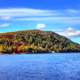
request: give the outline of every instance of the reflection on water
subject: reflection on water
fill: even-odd
[[[80,54],[36,54],[38,55],[34,54],[29,54],[27,55],[1,55],[0,58],[0,80],[80,80]]]

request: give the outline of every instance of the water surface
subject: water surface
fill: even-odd
[[[80,80],[80,54],[67,54],[69,53],[64,54],[60,54],[56,53],[58,54],[29,54],[25,55],[27,54],[19,55],[0,55],[0,80]]]

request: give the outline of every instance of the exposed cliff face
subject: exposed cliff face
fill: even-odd
[[[19,31],[15,32],[3,33],[0,34],[0,49],[1,47],[0,52],[3,53],[14,53],[12,52],[18,53],[27,52],[25,53],[29,53],[33,52],[31,53],[35,52],[33,53],[42,52],[49,52],[53,51],[58,52],[79,52],[80,50],[80,45],[76,43],[73,42],[67,38],[63,36],[62,36],[50,31],[46,31],[34,30],[29,30],[25,31]]]

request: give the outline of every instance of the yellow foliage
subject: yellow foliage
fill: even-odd
[[[3,46],[1,44],[0,46],[0,52],[4,51],[3,50]]]

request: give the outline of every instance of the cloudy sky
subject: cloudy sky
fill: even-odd
[[[76,42],[80,43],[80,0],[0,0],[0,32],[7,32],[23,30],[36,29],[44,30],[53,31],[59,34],[67,37]]]

